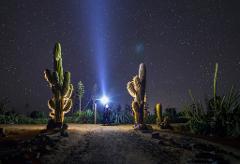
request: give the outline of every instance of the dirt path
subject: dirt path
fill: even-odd
[[[43,152],[36,148],[42,145],[31,146],[35,151],[34,155],[38,156],[35,161],[29,159],[30,163],[67,164],[72,164],[77,163],[86,164],[90,163],[95,164],[155,164],[159,163],[164,164],[198,164],[227,163],[240,163],[240,155],[239,150],[217,145],[208,141],[162,131],[156,131],[153,133],[144,133],[133,130],[132,125],[110,126],[69,124],[69,137],[65,137],[63,138],[59,136],[52,137],[50,141],[57,144],[44,145]],[[18,126],[11,126],[7,127],[9,132],[16,133],[17,131],[26,133],[30,130],[40,130],[45,128],[45,125],[33,126],[29,125],[25,126],[20,125]],[[46,143],[45,138],[40,137],[41,141],[40,143]],[[57,138],[57,142],[53,141]]]
[[[70,155],[66,159],[63,163],[125,163],[160,163],[164,161],[166,163],[175,163],[178,159],[177,155],[180,153],[176,151],[170,152],[165,152],[157,145],[151,142],[146,140],[134,132],[134,130],[129,130],[129,127],[112,126],[108,127],[106,126],[104,127],[100,127],[94,130],[90,130],[83,136],[83,140],[79,142],[77,146],[74,146],[73,150]],[[172,159],[168,161],[164,159]]]
[[[239,159],[234,157],[223,150],[216,147],[185,136],[171,134],[164,132],[153,135],[149,133],[143,133],[136,131],[134,131],[130,125],[122,126],[111,126],[89,125],[81,125],[77,126],[70,126],[69,135],[70,137],[61,142],[62,147],[57,148],[57,151],[48,156],[42,158],[42,162],[55,163],[68,163],[66,164],[81,163],[120,164],[155,164],[159,163],[168,164],[182,164],[190,163],[188,164],[207,163],[239,163]]]
[[[113,126],[87,125],[83,126],[74,126],[74,128],[70,126],[69,134],[69,138],[67,138],[58,145],[62,145],[56,149],[58,150],[49,155],[46,156],[41,160],[44,164],[45,162],[52,163],[66,163],[70,164],[77,163],[89,163],[108,164],[112,163],[116,164],[135,163],[143,164],[160,163],[178,163],[180,156],[179,150],[175,149],[170,150],[166,151],[155,142],[153,142],[140,135],[129,125],[125,126]]]

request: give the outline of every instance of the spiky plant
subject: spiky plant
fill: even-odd
[[[202,134],[207,133],[209,132],[209,128],[210,128],[208,124],[207,119],[208,119],[206,113],[202,104],[201,103],[201,102],[196,101],[196,100],[192,94],[191,90],[189,90],[189,96],[191,97],[192,103],[193,104],[184,106],[183,115],[184,113],[185,118],[189,119],[188,124],[189,127],[191,132],[198,134]]]
[[[192,131],[196,133],[205,134],[219,135],[234,136],[240,136],[240,92],[232,87],[229,92],[221,96],[217,95],[217,81],[218,67],[218,63],[216,63],[215,68],[213,82],[213,98],[209,99],[206,99],[206,104],[208,110],[204,111],[203,106],[200,102],[197,102],[189,90],[189,94],[192,100],[193,104],[185,107],[185,112],[184,110],[185,117],[189,118],[189,125]]]
[[[53,94],[53,96],[48,102],[48,106],[50,110],[50,111],[49,115],[53,123],[57,126],[62,126],[64,119],[64,115],[69,112],[72,106],[72,102],[71,97],[73,89],[73,85],[71,83],[71,76],[70,72],[67,72],[63,73],[62,59],[61,52],[61,48],[60,43],[56,43],[55,46],[53,54],[53,72],[48,69],[45,70],[44,73],[46,81],[48,82]]]
[[[145,102],[144,101],[146,86],[146,67],[144,63],[141,63],[139,66],[139,74],[133,77],[133,80],[127,83],[127,89],[129,93],[133,98],[132,105],[132,109],[134,113],[134,117],[135,127],[138,127],[144,124],[143,116],[144,106]]]

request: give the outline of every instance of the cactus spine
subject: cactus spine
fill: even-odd
[[[156,123],[159,127],[162,121],[162,107],[160,103],[159,103],[155,105],[157,106],[155,107],[156,111],[156,117],[157,115],[156,122]]]
[[[133,80],[127,83],[127,89],[129,93],[133,98],[132,105],[132,109],[134,113],[134,115],[135,127],[140,125],[144,124],[143,117],[144,112],[144,108],[145,100],[144,102],[146,83],[146,67],[144,63],[141,63],[139,66],[139,74],[133,77]]]
[[[53,94],[53,96],[48,102],[48,106],[50,110],[49,116],[56,125],[60,125],[62,126],[64,119],[64,115],[69,112],[72,106],[72,102],[71,97],[73,89],[73,85],[71,83],[71,76],[70,72],[67,72],[63,73],[62,59],[61,52],[61,48],[60,43],[56,43],[55,46],[53,56],[53,72],[47,69],[44,72],[44,76],[46,80],[49,84]]]

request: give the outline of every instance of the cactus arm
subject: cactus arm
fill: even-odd
[[[48,102],[48,106],[51,111],[50,111],[49,115],[53,120],[55,117],[55,111],[56,109],[55,102],[54,98],[50,99]]]
[[[68,92],[64,95],[62,96],[65,98],[70,99],[73,91],[73,86],[74,85],[70,84],[68,90]]]
[[[54,70],[58,73],[59,79],[60,84],[62,85],[64,77],[63,74],[62,60],[61,51],[61,47],[60,43],[56,43],[55,45],[54,52],[54,59],[53,57],[54,65]]]
[[[137,75],[133,77],[133,81],[134,87],[136,91],[137,92],[140,88],[141,86],[140,79]]]
[[[53,98],[49,100],[48,103],[49,108],[55,110],[56,107],[55,103],[55,99]]]
[[[63,111],[64,113],[68,113],[70,110],[72,106],[72,100],[70,98],[66,103],[63,108]]]
[[[69,93],[69,88],[71,75],[70,72],[65,72],[64,77],[64,79],[62,87],[62,95],[66,95],[67,93],[68,91]]]
[[[135,98],[136,96],[136,92],[133,81],[129,82],[127,84],[127,89],[130,95]]]
[[[59,78],[58,73],[54,71],[52,75],[52,84],[55,85],[59,84]]]
[[[46,69],[44,72],[44,76],[45,80],[49,83],[50,87],[52,86],[52,74],[50,70]]]
[[[52,110],[49,114],[49,116],[51,119],[55,119],[55,112],[53,111]]]
[[[55,119],[55,111],[51,111],[49,114],[49,116],[51,119]]]

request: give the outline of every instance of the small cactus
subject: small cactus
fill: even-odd
[[[61,48],[60,43],[56,43],[55,45],[53,57],[53,72],[47,69],[44,72],[44,76],[46,80],[49,84],[53,94],[53,96],[48,102],[48,106],[51,111],[50,111],[49,115],[51,119],[51,122],[55,123],[55,125],[59,125],[62,126],[64,119],[64,115],[69,112],[72,106],[72,102],[71,97],[73,89],[73,85],[71,83],[71,76],[70,72],[67,72],[63,73],[62,59],[61,52]]]
[[[157,106],[155,108],[156,112],[156,117],[157,115],[156,122],[156,123],[159,127],[162,121],[162,107],[160,103],[159,103],[155,105]]]
[[[133,77],[133,80],[127,83],[127,89],[129,93],[133,98],[132,105],[132,109],[134,114],[134,118],[135,126],[143,125],[144,123],[143,119],[144,115],[144,106],[146,102],[144,100],[145,96],[146,82],[146,68],[145,64],[141,63],[139,66],[139,74]]]

